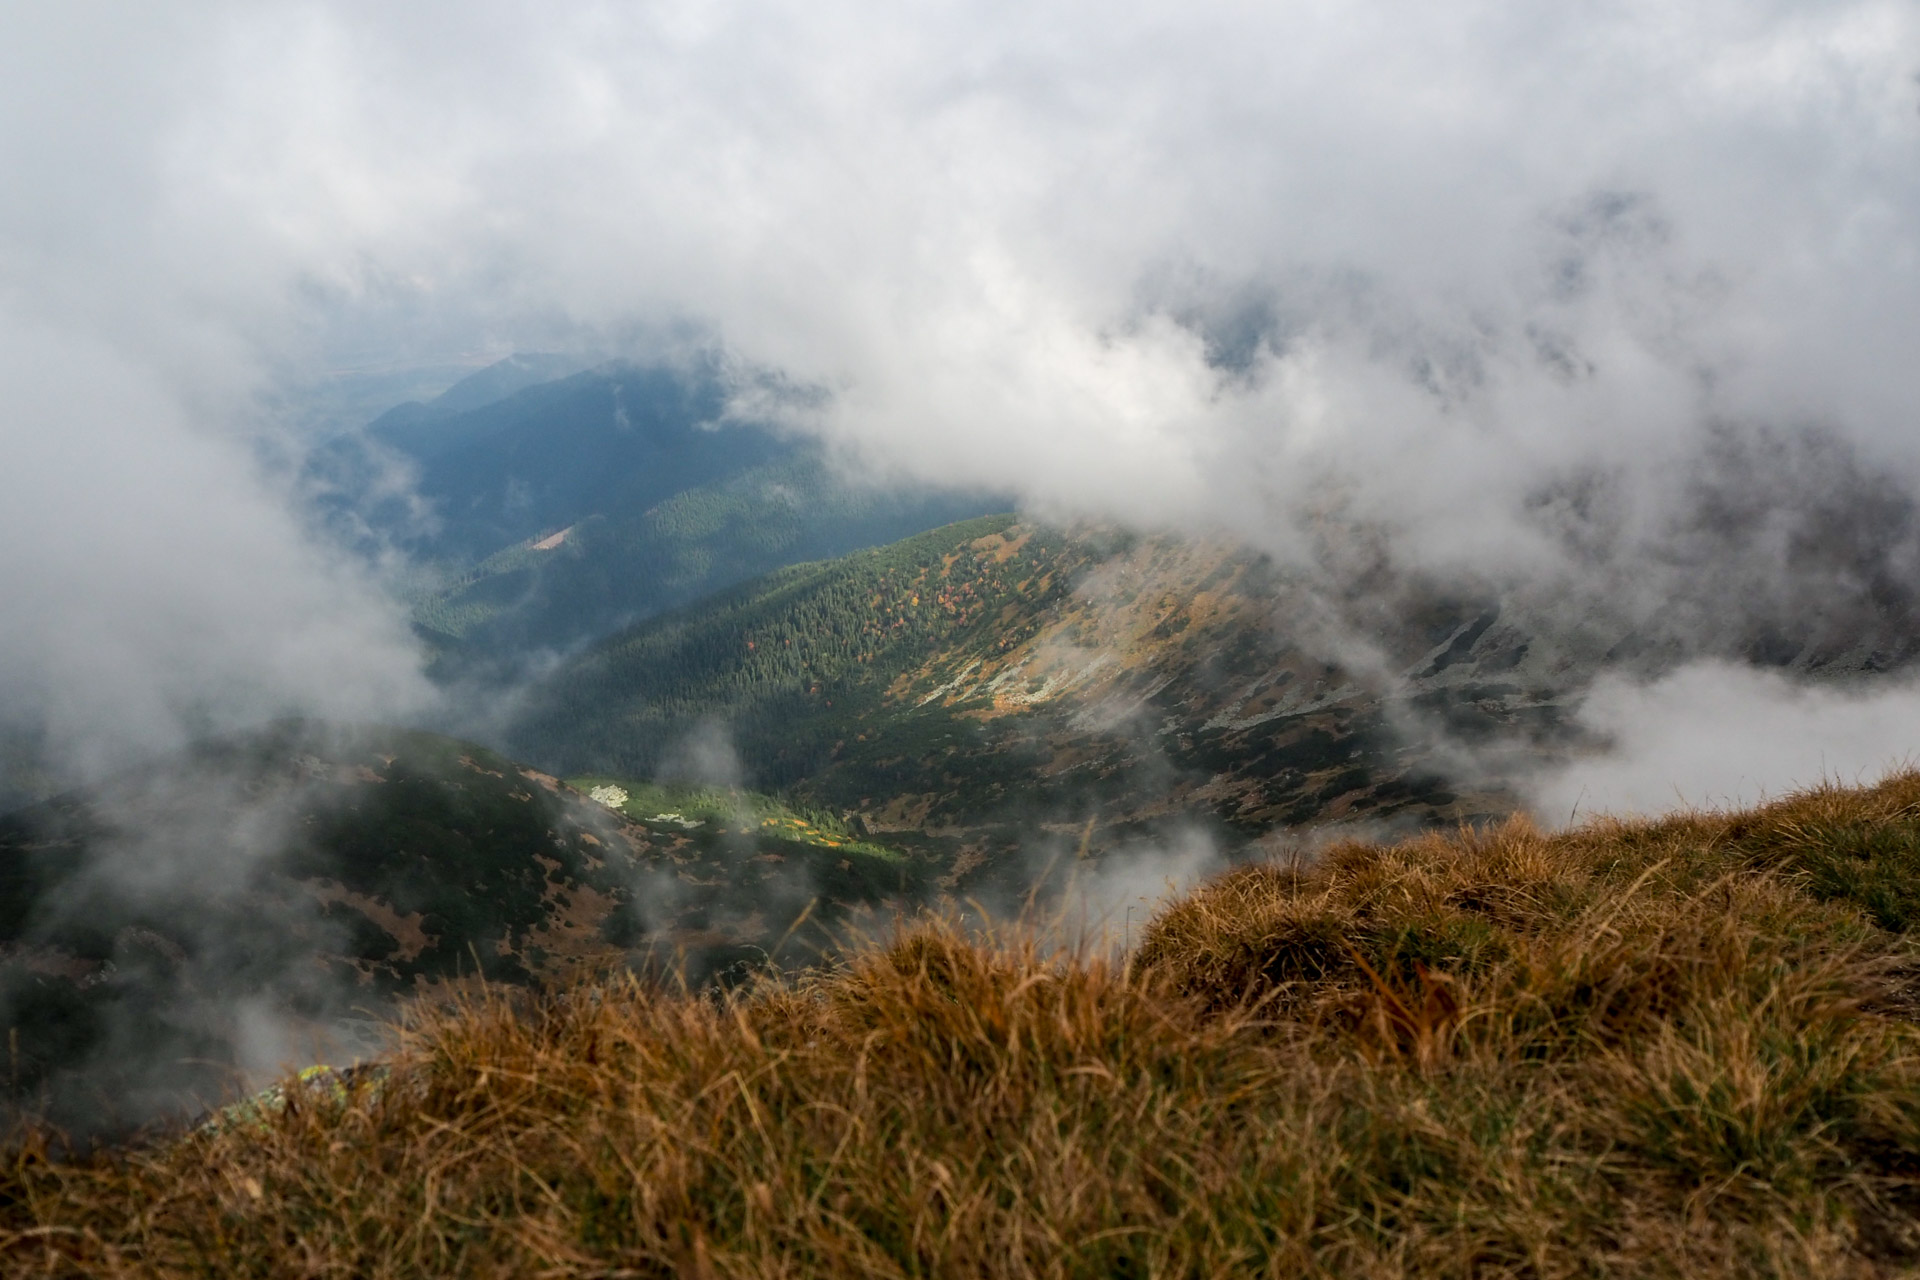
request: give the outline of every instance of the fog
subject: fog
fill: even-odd
[[[888,10],[838,3],[443,5],[185,3],[139,17],[87,3],[9,13],[0,53],[0,456],[0,700],[82,763],[288,708],[393,717],[426,698],[400,612],[368,574],[309,535],[258,445],[289,430],[284,393],[344,367],[452,366],[515,350],[712,348],[742,369],[738,408],[822,436],[874,471],[1016,491],[1035,512],[1229,534],[1309,564],[1329,523],[1373,530],[1400,566],[1563,592],[1570,608],[1652,616],[1702,581],[1786,572],[1736,542],[1676,573],[1674,549],[1718,441],[1818,433],[1895,494],[1911,494],[1920,465],[1913,344],[1920,318],[1920,15],[1900,2],[1512,5],[1375,3],[934,5]]]
[[[260,475],[240,441],[196,425],[168,387],[106,344],[55,334],[0,315],[0,382],[5,388],[4,464],[0,473],[0,708],[44,734],[65,773],[88,777],[208,731],[251,724],[278,712],[304,708],[355,719],[404,712],[425,705],[427,694],[400,612],[360,571],[311,543],[281,494]]]
[[[1826,783],[1851,786],[1874,783],[1892,769],[1912,767],[1920,757],[1920,690],[1910,681],[1852,689],[1797,685],[1778,674],[1715,663],[1688,665],[1656,681],[1641,684],[1616,676],[1602,677],[1580,710],[1580,721],[1610,744],[1609,753],[1556,767],[1536,778],[1530,799],[1539,817],[1553,825],[1577,823],[1579,816],[1653,814],[1674,810],[1739,808]]]

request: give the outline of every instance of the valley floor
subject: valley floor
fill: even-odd
[[[57,1160],[29,1133],[0,1169],[0,1263],[9,1275],[512,1276],[1324,1276],[1891,1275],[1920,1265],[1920,969],[1908,932],[1920,918],[1920,773],[1868,789],[1817,789],[1753,811],[1542,833],[1522,822],[1387,845],[1339,844],[1304,866],[1243,866],[1163,909],[1127,957],[1047,950],[1020,928],[985,934],[937,920],[913,925],[816,973],[712,996],[623,979],[584,983],[532,1005],[502,996],[421,1015],[386,1073],[288,1084],[284,1108],[85,1161]]]

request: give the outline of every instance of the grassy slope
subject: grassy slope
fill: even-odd
[[[502,1001],[426,1013],[386,1079],[348,1092],[309,1091],[261,1125],[190,1137],[87,1163],[49,1164],[29,1142],[0,1176],[0,1243],[10,1274],[924,1276],[1375,1275],[1885,1275],[1920,1262],[1920,1033],[1911,927],[1920,917],[1920,774],[1864,790],[1822,789],[1755,811],[1543,834],[1521,823],[1392,845],[1337,845],[1310,867],[1243,867],[1163,910],[1124,963],[920,924],[815,976],[711,1000],[619,981],[525,1008]]]
[[[625,818],[654,832],[670,836],[686,832],[711,832],[717,835],[742,834],[785,841],[811,850],[838,851],[840,857],[858,856],[890,863],[902,862],[902,852],[885,844],[860,837],[845,819],[823,811],[798,809],[780,798],[735,788],[677,785],[592,775],[567,780],[570,786],[586,795],[614,787],[627,798],[616,807]]]

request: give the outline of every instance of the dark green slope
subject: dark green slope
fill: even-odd
[[[953,526],[838,560],[793,567],[618,634],[560,667],[529,696],[509,738],[518,755],[575,771],[647,777],[699,743],[729,738],[746,777],[804,804],[859,817],[866,830],[930,832],[955,843],[947,881],[964,893],[983,893],[982,878],[1023,890],[1049,858],[1212,846],[1223,855],[1299,842],[1302,827],[1447,825],[1495,819],[1517,809],[1530,774],[1595,746],[1574,711],[1602,671],[1652,678],[1693,657],[1772,663],[1806,679],[1853,678],[1911,642],[1910,621],[1897,600],[1841,645],[1817,649],[1809,635],[1762,654],[1741,631],[1683,644],[1668,621],[1570,610],[1558,592],[1431,581],[1378,562],[1344,589],[1227,542],[1059,530],[999,517]]]
[[[522,390],[502,400],[411,429],[388,427],[385,442],[410,455],[418,468],[416,495],[432,504],[435,524],[419,550],[442,562],[469,563],[510,545],[572,524],[596,512],[644,509],[678,493],[783,455],[792,447],[751,425],[720,425],[727,397],[717,372],[616,363]]]
[[[429,401],[407,401],[381,413],[367,426],[368,434],[415,458],[431,457],[472,438],[474,420],[464,415],[502,401],[526,389],[575,375],[592,362],[546,353],[517,353],[472,373]]]
[[[812,445],[673,496],[650,507],[590,515],[554,537],[527,540],[492,557],[416,606],[416,618],[443,648],[449,668],[477,658],[568,647],[791,563],[834,556],[882,544],[992,508],[992,498],[916,487],[872,488],[839,476]]]
[[[557,358],[527,356],[492,365],[427,404],[400,405],[362,431],[335,439],[313,457],[309,479],[321,515],[340,541],[378,556],[398,547],[416,564],[416,625],[439,655],[438,672],[449,679],[515,679],[529,654],[572,650],[619,627],[787,564],[844,554],[1005,506],[1000,498],[921,485],[864,486],[839,473],[816,442],[785,438],[755,424],[726,421],[727,383],[711,363],[653,366],[618,361],[543,382],[540,373],[564,367]]]
[[[652,823],[606,809],[552,778],[474,745],[420,732],[288,722],[258,733],[210,742],[94,789],[0,816],[0,1026],[13,1050],[8,1089],[85,1126],[139,1118],[218,1094],[268,1027],[298,1056],[345,1019],[473,973],[509,983],[547,983],[580,967],[631,961],[685,965],[692,980],[765,955],[816,897],[808,933],[791,941],[797,954],[818,944],[850,907],[920,893],[930,877],[925,856],[888,848],[841,850],[791,826],[706,816],[689,823]],[[759,813],[769,803],[742,795],[738,808]]]
[[[332,440],[309,460],[309,479],[320,513],[343,541],[374,551],[395,546],[424,563],[463,569],[512,544],[562,528],[598,512],[645,509],[671,496],[783,455],[792,447],[759,426],[721,423],[727,395],[718,371],[710,366],[668,367],[614,362],[468,407],[459,407],[485,395],[390,412],[367,429]]]

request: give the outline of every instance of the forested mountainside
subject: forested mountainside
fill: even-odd
[[[443,670],[462,670],[478,662],[545,649],[564,649],[794,562],[837,556],[976,515],[1003,504],[992,496],[908,486],[877,488],[840,476],[817,446],[806,445],[716,481],[684,490],[653,506],[592,514],[562,529],[502,550],[419,600],[414,609],[418,624],[435,643]]]
[[[351,530],[350,516],[368,531],[427,562],[464,567],[523,540],[543,536],[597,512],[645,509],[670,496],[780,456],[790,447],[757,425],[722,423],[726,394],[715,371],[614,363],[522,389],[468,409],[456,386],[452,411],[436,411],[435,405],[385,414],[365,431],[342,437],[317,455],[312,465],[340,527]]]
[[[795,567],[624,633],[563,668],[531,700],[510,741],[517,753],[561,767],[649,775],[703,721],[725,725],[753,782],[859,815],[875,829],[967,830],[1009,850],[1038,823],[1081,833],[1100,848],[1170,822],[1197,821],[1249,839],[1277,826],[1371,817],[1447,822],[1506,810],[1511,798],[1458,791],[1368,684],[1284,632],[1286,583],[1262,556],[1222,546],[1092,532],[1072,534],[1003,516],[971,521],[832,562]],[[1459,733],[1555,732],[1553,693],[1514,681],[1525,640],[1498,631],[1482,603],[1438,601],[1401,642],[1427,673],[1426,705]]]
[[[1233,843],[1289,828],[1362,820],[1420,824],[1477,821],[1512,811],[1526,772],[1582,746],[1572,711],[1600,671],[1651,673],[1703,653],[1789,667],[1807,676],[1850,677],[1900,662],[1912,643],[1899,609],[1832,645],[1813,616],[1803,644],[1775,628],[1722,651],[1688,639],[1663,616],[1640,621],[1595,610],[1567,618],[1564,602],[1411,580],[1356,580],[1345,598],[1253,551],[1225,543],[1040,526],[1009,515],[966,522],[834,561],[796,566],[623,632],[562,667],[530,696],[509,740],[516,754],[560,768],[649,776],[702,723],[725,726],[748,777],[822,807],[859,813],[872,828],[963,832],[981,851],[1012,851],[1040,825],[1097,849],[1194,822]]]
[[[789,958],[806,958],[860,904],[917,900],[938,874],[941,848],[926,841],[856,841],[828,815],[798,812],[760,795],[636,789],[633,803],[611,807],[476,745],[420,732],[287,721],[259,733],[212,741],[101,786],[0,816],[0,1028],[12,1050],[8,1092],[88,1125],[141,1119],[229,1089],[250,1045],[257,1054],[266,1027],[293,1052],[303,1036],[323,1038],[347,1020],[379,1017],[394,997],[433,991],[467,976],[538,987],[611,964],[679,968],[696,985],[737,966],[757,967],[786,939]]]
[[[528,655],[572,649],[627,624],[797,561],[836,556],[1007,506],[1005,497],[898,482],[868,484],[836,467],[818,442],[785,438],[757,425],[726,419],[727,393],[717,369],[704,365],[640,366],[618,361],[548,379],[568,366],[556,357],[516,356],[474,374],[429,403],[402,405],[318,450],[308,470],[318,510],[336,538],[372,556],[398,551],[411,569],[414,617],[445,678],[513,680]]]

